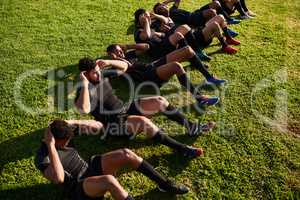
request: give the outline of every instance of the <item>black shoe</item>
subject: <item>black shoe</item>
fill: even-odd
[[[191,146],[187,146],[185,151],[183,152],[183,156],[190,159],[196,158],[204,155],[204,150],[202,148],[192,147]]]
[[[158,189],[162,192],[166,192],[176,194],[185,194],[189,192],[188,188],[186,186],[182,185],[176,185],[174,182],[168,181],[162,186],[163,185],[158,186]]]

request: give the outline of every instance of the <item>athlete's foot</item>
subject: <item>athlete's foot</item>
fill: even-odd
[[[219,85],[220,84],[226,83],[227,81],[223,79],[219,79],[212,77],[211,78],[207,78],[207,82],[213,84]]]
[[[231,47],[228,45],[224,47],[222,47],[222,51],[229,54],[233,54],[237,53],[238,49]]]
[[[204,95],[200,96],[202,97],[197,98],[198,105],[201,107],[206,106],[212,106],[217,104],[220,100],[220,98],[218,97],[211,97]]]
[[[188,158],[194,158],[199,157],[204,155],[204,150],[201,148],[197,148],[189,146],[187,146],[185,152],[184,150],[184,154],[183,155]]]
[[[215,124],[214,122],[209,122],[209,123],[201,125],[202,124],[193,123],[189,125],[188,130],[188,135],[192,137],[200,135],[205,132],[209,132],[210,130],[214,128]]]
[[[230,36],[234,38],[235,37],[239,35],[239,33],[228,28],[227,27],[227,31]]]
[[[252,17],[256,17],[256,13],[253,12],[249,10],[245,13],[248,15]]]
[[[165,184],[161,185],[158,186],[158,189],[162,192],[168,192],[174,194],[184,194],[189,192],[188,188],[186,186],[182,185],[176,185],[175,183],[168,180]]]
[[[230,18],[231,19],[227,20],[227,23],[230,24],[238,24],[242,21],[236,19]]]
[[[230,45],[240,45],[240,41],[237,40],[230,37],[227,37],[226,39],[226,43]]]
[[[251,19],[254,18],[246,14],[245,15],[241,15],[240,18],[243,20]]]
[[[196,52],[197,56],[201,59],[200,60],[209,62],[211,59],[203,50],[198,50],[200,51]]]

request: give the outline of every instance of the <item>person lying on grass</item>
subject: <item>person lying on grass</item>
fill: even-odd
[[[156,30],[160,30],[168,35],[169,35],[173,32],[177,32],[178,31],[182,33],[183,28],[188,29],[186,28],[190,26],[195,27],[195,31],[193,31],[194,36],[196,40],[197,44],[199,44],[201,49],[208,47],[212,42],[213,38],[217,38],[220,42],[222,46],[222,51],[223,51],[229,54],[235,54],[238,50],[229,45],[239,45],[240,43],[238,40],[232,39],[239,34],[228,28],[225,19],[222,15],[215,15],[209,21],[204,20],[203,22],[199,23],[191,24],[193,23],[187,23],[190,21],[188,16],[184,17],[181,13],[177,18],[181,17],[186,18],[185,21],[177,19],[173,17],[176,21],[177,25],[181,21],[186,22],[181,24],[187,24],[185,25],[181,25],[178,29],[170,16],[170,12],[165,4],[161,3],[156,3],[153,9],[155,14],[167,18],[163,21],[158,21],[154,24],[157,26]],[[206,17],[198,16],[198,18],[202,19]],[[162,22],[167,21],[167,24]],[[200,11],[203,12],[205,11]],[[199,21],[201,20],[196,20]]]
[[[230,17],[218,1],[213,1],[192,12],[182,9],[179,8],[181,1],[182,0],[168,0],[161,3],[157,3],[154,7],[154,11],[158,8],[157,12],[162,12],[163,15],[171,17],[175,23],[182,24],[187,24],[192,27],[202,27],[210,20],[218,14],[222,14],[226,19],[229,24],[237,24],[241,21],[230,18]],[[173,3],[172,7],[168,8],[168,4]]]
[[[150,56],[156,59],[173,51],[177,49],[182,47],[182,41],[186,41],[183,43],[188,43],[193,49],[197,54],[199,58],[205,61],[209,61],[210,59],[201,49],[199,43],[198,45],[194,35],[189,27],[187,28],[182,26],[177,28],[177,32],[168,34],[162,32],[158,32],[151,28],[152,20],[161,20],[165,18],[155,14],[151,14],[144,9],[140,8],[134,13],[135,21],[135,25],[136,29],[134,33],[134,39],[136,43],[148,43],[151,48],[147,52]]]
[[[232,15],[235,11],[236,10],[239,12],[241,20],[242,19],[250,19],[256,16],[255,13],[254,13],[248,9],[246,5],[245,0],[212,0],[219,3],[227,15]]]
[[[191,157],[191,158],[200,156],[203,152],[201,148],[190,147],[175,140],[166,135],[164,131],[156,126],[149,118],[155,114],[161,113],[169,119],[174,121],[184,126],[187,130],[187,134],[191,136],[197,136],[212,129],[215,123],[209,123],[203,125],[189,121],[182,113],[173,106],[164,98],[160,96],[156,96],[141,98],[135,100],[125,105],[117,96],[113,94],[113,90],[107,78],[103,78],[100,73],[100,69],[105,66],[109,65],[122,70],[128,66],[126,62],[115,60],[98,60],[97,62],[89,58],[82,58],[79,62],[81,85],[78,89],[75,100],[75,104],[78,110],[82,113],[90,113],[95,119],[103,124],[106,135],[123,136],[132,136],[143,132],[147,137],[155,142],[163,144],[177,151],[187,157]]]
[[[64,192],[70,199],[75,200],[101,199],[108,191],[115,200],[132,200],[134,199],[121,185],[115,177],[116,173],[120,170],[128,166],[137,171],[145,175],[157,184],[160,191],[167,192],[174,194],[185,194],[189,190],[183,185],[177,185],[161,175],[149,163],[129,149],[122,149],[106,153],[102,155],[94,155],[87,162],[80,156],[72,142],[73,135],[78,135],[78,124],[85,127],[85,134],[96,134],[103,126],[98,122],[92,122],[78,121],[78,123],[74,121],[53,120],[45,132],[44,138],[35,158],[37,168],[41,171],[46,178],[56,184],[62,184],[64,188]]]
[[[157,60],[150,63],[145,63],[139,62],[137,55],[140,54],[148,49],[149,45],[141,43],[140,44],[126,45],[120,45],[116,44],[110,45],[107,49],[107,54],[113,59],[119,60],[125,62],[124,64],[125,68],[121,69],[119,74],[125,73],[129,75],[135,81],[140,83],[145,81],[149,81],[155,84],[159,88],[170,80],[170,78],[176,75],[179,82],[185,89],[189,90],[196,100],[199,106],[209,106],[217,104],[219,101],[219,97],[209,97],[205,95],[201,94],[191,82],[187,76],[186,72],[180,62],[188,61],[200,71],[205,77],[208,83],[216,84],[220,84],[225,83],[225,80],[214,78],[207,70],[195,53],[191,47],[187,46],[176,50]],[[100,68],[106,68],[111,66],[107,65]]]

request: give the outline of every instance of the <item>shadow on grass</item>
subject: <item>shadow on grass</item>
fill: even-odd
[[[151,200],[155,199],[160,200],[160,199],[171,200],[175,200],[177,199],[176,195],[172,195],[167,193],[163,193],[161,192],[156,188],[154,189],[153,189],[144,194],[137,196],[133,197],[136,199],[134,200]]]
[[[0,199],[3,200],[25,200],[23,199],[30,200],[60,200],[64,199],[63,190],[62,188],[57,186],[58,185],[50,184],[39,184],[37,185],[23,188],[5,189],[1,191],[0,195]]]
[[[0,146],[0,153],[1,157],[0,164],[0,170],[2,171],[5,164],[26,158],[28,158],[34,155],[39,147],[42,136],[44,131],[42,128],[31,133],[28,133],[16,138],[10,139],[1,143]]]
[[[152,140],[147,139],[143,136],[139,136],[133,140],[129,140],[128,138],[123,138],[109,137],[105,140],[101,140],[99,136],[80,136],[74,138],[74,143],[78,151],[83,158],[87,159],[92,155],[101,154],[121,148],[138,149],[147,146],[155,146]],[[41,143],[44,131],[44,129],[40,129],[33,132],[4,142],[0,144],[1,166],[1,172],[5,164],[34,156]],[[41,184],[35,186],[23,188],[6,189],[2,190],[0,199],[62,199],[62,189],[59,187],[52,184]],[[171,177],[177,175],[188,166],[190,159],[185,158],[178,153],[174,152],[174,153],[157,156],[153,156],[146,159],[155,166],[159,165],[160,160],[164,160],[168,163],[166,167],[168,168],[168,176]],[[160,198],[165,197],[168,199],[173,199],[169,195],[160,193],[156,190],[153,190],[136,199],[154,199],[158,194]],[[191,138],[185,135],[171,136],[179,141],[189,145],[193,144],[196,138]]]

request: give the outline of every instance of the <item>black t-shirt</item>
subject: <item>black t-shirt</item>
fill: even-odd
[[[95,118],[97,120],[105,124],[108,123],[110,116],[113,116],[120,113],[123,113],[125,110],[123,101],[119,99],[116,95],[114,95],[112,87],[108,79],[105,79],[100,81],[96,84],[89,83],[89,93],[91,109],[91,113]],[[78,87],[75,101],[79,98],[82,87]]]
[[[88,163],[84,160],[81,157],[78,153],[73,147],[73,145],[68,145],[66,148],[62,149],[57,149],[58,155],[64,169],[65,176],[64,181],[64,187],[67,191],[71,191],[76,184],[80,179],[83,174],[85,173],[88,168]],[[35,164],[38,169],[43,172],[50,164],[48,149],[45,143],[43,141],[40,147],[37,152],[37,154],[35,160]]]
[[[143,30],[138,28],[134,33],[134,38],[136,43],[145,43],[149,44],[150,48],[150,51],[153,50],[157,49],[155,48],[160,48],[161,43],[162,43],[164,38],[160,38],[153,34],[151,34],[150,38],[149,38],[146,40],[142,40],[140,34],[141,36],[142,31]]]
[[[170,9],[169,11],[170,17],[175,23],[182,24],[189,24],[190,19],[192,15],[192,13],[182,9],[180,9],[175,5],[173,5]]]

